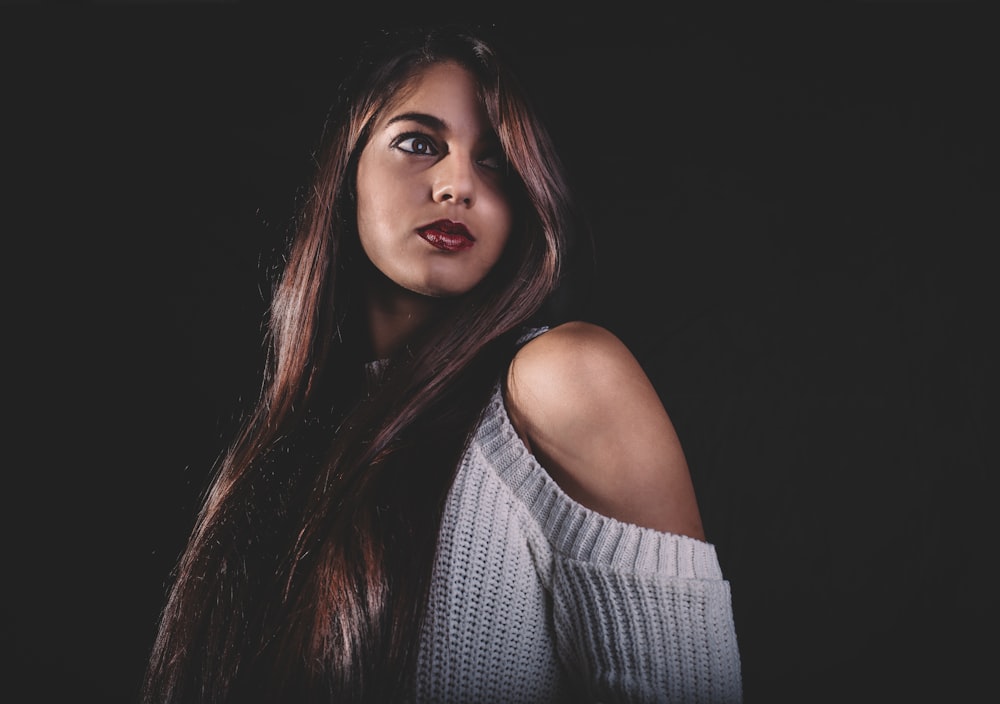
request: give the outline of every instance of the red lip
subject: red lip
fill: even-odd
[[[426,241],[437,248],[446,251],[457,251],[471,248],[475,242],[475,238],[463,224],[454,222],[445,218],[423,226],[417,229],[418,235]]]

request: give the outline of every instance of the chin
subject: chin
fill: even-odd
[[[423,290],[415,290],[414,292],[427,297],[438,299],[451,299],[460,297],[471,291],[471,288],[454,289],[430,288]]]
[[[470,292],[474,288],[479,281],[461,283],[451,282],[447,284],[437,284],[433,283],[411,288],[410,290],[416,293],[433,298],[455,298],[460,297]]]

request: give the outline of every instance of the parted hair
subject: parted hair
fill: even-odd
[[[476,28],[442,26],[385,31],[363,45],[354,71],[340,84],[317,147],[311,186],[301,200],[271,292],[264,337],[267,353],[260,395],[215,463],[194,528],[174,569],[143,686],[144,703],[401,701],[411,683],[443,505],[458,463],[493,389],[512,359],[520,331],[541,319],[560,284],[569,243],[586,234],[551,136],[499,48]],[[515,212],[514,229],[501,259],[485,279],[466,295],[441,301],[435,316],[384,367],[380,383],[370,385],[365,364],[371,362],[361,283],[372,267],[361,249],[356,228],[356,176],[358,161],[374,125],[423,68],[441,61],[459,62],[476,77],[480,98],[506,158],[505,187]]]

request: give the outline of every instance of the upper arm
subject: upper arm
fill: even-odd
[[[689,470],[679,439],[654,387],[629,349],[607,329],[589,323],[577,322],[561,325],[527,343],[517,354],[507,376],[506,397],[510,417],[531,450],[565,492],[584,506],[621,521],[704,540],[704,534]]]

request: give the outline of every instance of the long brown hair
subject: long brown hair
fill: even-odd
[[[491,392],[513,354],[520,330],[537,320],[560,283],[567,243],[584,232],[552,141],[523,90],[492,44],[463,28],[387,32],[364,52],[357,71],[345,82],[324,131],[311,190],[302,203],[283,268],[272,293],[266,331],[267,359],[260,397],[216,467],[190,540],[177,563],[144,683],[145,702],[399,701],[410,685],[443,504],[457,464]],[[355,177],[358,159],[382,110],[422,67],[444,60],[459,61],[477,77],[482,101],[509,163],[509,196],[514,206],[516,228],[499,263],[473,291],[449,302],[386,368],[380,385],[366,385],[365,362],[369,359],[359,284],[366,262],[355,228]]]

